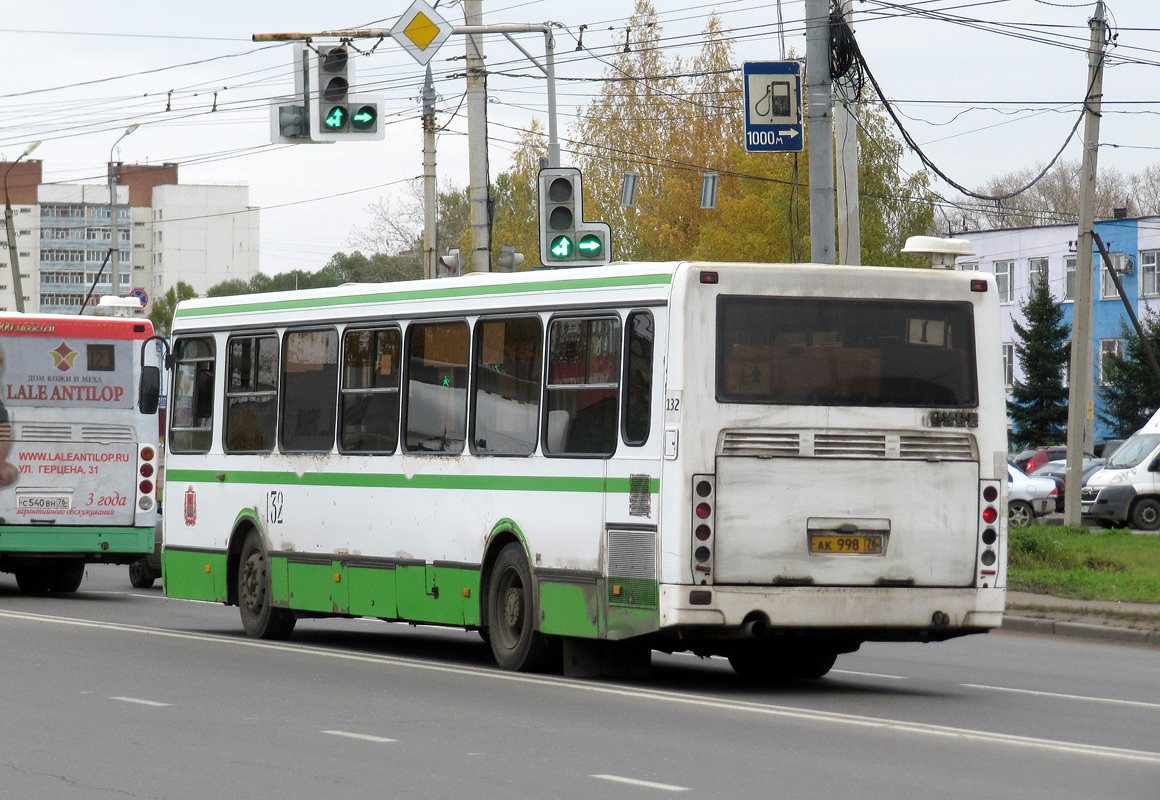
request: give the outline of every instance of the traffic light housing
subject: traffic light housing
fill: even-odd
[[[546,267],[598,266],[608,264],[611,256],[611,241],[610,226],[605,223],[584,221],[582,179],[580,170],[572,167],[551,167],[541,169],[538,180],[539,194],[539,234],[541,263]]]
[[[310,61],[309,114],[310,140],[318,142],[381,140],[386,136],[379,117],[383,99],[380,95],[350,93],[354,82],[354,70],[350,49],[344,42],[336,45],[321,45]]]

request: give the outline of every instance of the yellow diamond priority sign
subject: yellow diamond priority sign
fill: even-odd
[[[425,65],[453,31],[453,26],[440,17],[424,0],[416,0],[390,30],[391,36],[420,64]]]

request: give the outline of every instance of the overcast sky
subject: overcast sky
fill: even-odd
[[[271,145],[268,99],[293,92],[290,45],[253,43],[254,33],[297,32],[393,26],[411,0],[320,2],[198,0],[189,4],[124,0],[112,5],[74,0],[47,0],[39,3],[8,3],[0,20],[0,45],[6,78],[0,86],[0,158],[13,160],[35,139],[47,182],[102,182],[114,142],[134,122],[142,126],[119,143],[112,158],[130,163],[178,162],[182,183],[244,182],[261,213],[262,271],[321,268],[337,250],[349,252],[352,229],[370,222],[367,206],[384,197],[397,199],[423,170],[419,96],[424,70],[396,42],[363,40],[358,45],[375,52],[357,60],[357,82],[385,96],[386,141],[324,145]],[[1078,118],[1087,79],[1088,21],[1095,4],[1038,0],[854,0],[854,23],[859,44],[886,97],[896,101],[905,125],[938,167],[962,185],[975,187],[996,176],[1052,159]],[[1112,0],[1106,5],[1116,38],[1105,73],[1099,166],[1134,172],[1160,160],[1160,0]],[[729,0],[707,5],[689,0],[656,0],[667,55],[692,59],[708,15],[715,10],[734,39],[738,62],[777,60],[790,51],[805,54],[804,0]],[[557,58],[560,77],[600,78],[607,58],[625,44],[629,0],[486,0],[484,23],[558,21]],[[489,80],[489,159],[492,178],[507,167],[516,131],[534,116],[544,119],[544,82],[530,63],[503,37],[488,36],[483,50],[493,74]],[[451,36],[432,60],[439,100],[439,180],[467,183],[462,37]],[[560,81],[560,127],[564,136],[576,119],[576,109],[600,89],[597,81]],[[452,24],[463,24],[461,3],[443,1],[436,10]],[[517,37],[538,58],[544,51],[541,34]],[[1077,161],[1081,153],[1078,133],[1063,155]],[[951,199],[958,193],[938,180],[933,187]],[[922,166],[910,155],[902,165],[909,172]],[[619,186],[588,188],[619,193]],[[576,49],[582,24],[584,50]]]

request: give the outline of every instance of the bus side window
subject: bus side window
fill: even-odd
[[[625,443],[632,446],[644,445],[649,437],[651,420],[654,340],[654,322],[652,314],[646,311],[630,313],[626,325],[626,355],[625,359],[623,437]]]
[[[474,396],[473,451],[479,454],[520,456],[531,455],[536,447],[540,397],[542,336],[540,319],[536,317],[480,321],[476,326],[475,391]]]
[[[407,344],[406,417],[404,449],[409,453],[454,455],[462,452],[466,439],[466,408],[469,365],[470,335],[466,321],[412,324],[408,329]]]
[[[215,361],[213,340],[209,338],[180,339],[175,346],[173,395],[170,399],[170,447],[174,453],[196,453],[209,451],[212,439],[213,392]]]
[[[289,452],[330,452],[334,445],[337,407],[337,382],[338,336],[334,330],[289,331],[285,334],[282,381],[281,450]]]
[[[615,451],[617,440],[617,407],[620,372],[620,321],[616,318],[560,318],[552,321],[549,338],[544,450],[549,455],[611,456]]]
[[[344,337],[339,447],[342,452],[389,454],[395,451],[398,440],[399,416],[399,392],[401,365],[401,333],[398,327],[393,326],[385,329],[347,330]]]
[[[278,348],[277,337],[273,334],[236,337],[229,341],[228,352],[226,398],[225,449],[231,452],[270,452],[274,449],[277,412]]]

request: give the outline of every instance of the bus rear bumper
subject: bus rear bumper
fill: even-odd
[[[82,557],[89,562],[128,563],[154,551],[155,527],[106,526],[7,525],[0,527],[0,565],[15,559],[51,557]]]
[[[937,588],[691,586],[660,585],[660,630],[682,636],[706,635],[710,638],[745,638],[762,633],[802,633],[852,636],[864,640],[918,641],[939,640],[1000,627],[1005,601],[1005,589]]]

